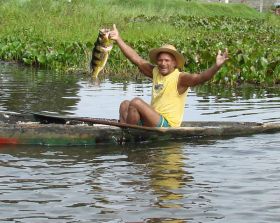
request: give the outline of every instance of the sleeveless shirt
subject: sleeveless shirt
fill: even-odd
[[[172,127],[179,127],[182,121],[184,113],[184,108],[187,94],[189,89],[186,90],[183,94],[179,94],[177,88],[180,73],[178,69],[176,69],[171,73],[165,76],[160,74],[156,66],[153,70],[153,84],[152,95],[151,106],[160,114],[165,118]]]

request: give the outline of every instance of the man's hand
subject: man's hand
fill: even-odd
[[[116,41],[120,38],[119,33],[117,29],[115,24],[113,24],[113,30],[109,32],[109,38]]]
[[[219,68],[220,67],[229,59],[228,56],[228,50],[227,47],[223,53],[222,52],[220,49],[218,52],[218,54],[216,58],[216,64]]]

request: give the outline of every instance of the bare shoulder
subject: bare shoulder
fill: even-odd
[[[153,74],[153,70],[155,66],[148,62],[149,61],[143,60],[138,66],[140,70],[144,75],[149,77],[152,78]]]
[[[179,76],[179,82],[180,86],[183,86],[188,87],[190,83],[188,82],[191,82],[192,75],[189,73],[185,72],[181,72]]]

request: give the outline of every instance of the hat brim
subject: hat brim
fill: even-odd
[[[177,63],[178,68],[182,69],[184,66],[186,60],[185,59],[183,55],[176,51],[171,49],[165,48],[159,47],[161,48],[155,48],[150,51],[149,54],[150,61],[154,64],[158,63],[157,62],[157,57],[159,53],[168,53],[172,54],[175,58]]]

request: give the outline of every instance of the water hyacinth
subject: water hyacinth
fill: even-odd
[[[73,1],[69,0],[61,1],[48,0],[44,1],[28,0],[30,1],[15,1],[13,5],[6,1],[0,2],[0,20],[6,22],[0,24],[1,29],[0,36],[0,59],[9,61],[13,60],[21,62],[27,65],[44,67],[51,69],[74,72],[78,70],[88,71],[91,48],[100,28],[109,27],[116,23],[124,39],[142,56],[146,59],[149,49],[168,43],[175,45],[188,59],[184,69],[187,72],[199,72],[209,67],[214,63],[216,52],[220,49],[229,48],[230,59],[225,67],[222,68],[212,81],[218,83],[232,84],[246,82],[261,84],[275,84],[280,83],[280,19],[271,15],[263,16],[245,6],[238,6],[238,11],[234,11],[235,4],[215,5],[215,13],[206,10],[208,4],[199,4],[200,10],[195,10],[198,4],[188,3],[182,0],[172,4],[168,1],[163,0],[160,5],[155,0],[143,1],[141,5],[134,1],[130,1],[127,6],[125,1],[98,0],[94,1]],[[112,51],[104,73],[111,76],[118,76],[132,78],[138,78],[138,71],[122,54],[116,46]],[[158,16],[159,11],[164,12],[167,16]],[[11,18],[15,17],[19,18],[16,23]],[[232,12],[227,11],[224,7],[228,7]],[[106,3],[110,3],[113,7],[109,7]],[[127,7],[133,4],[133,9]]]

